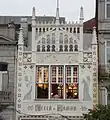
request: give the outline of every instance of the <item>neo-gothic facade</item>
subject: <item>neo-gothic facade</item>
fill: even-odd
[[[32,33],[31,48],[28,52],[24,47],[23,28],[20,29],[18,44],[17,70],[17,74],[16,105],[16,120],[27,120],[25,119],[33,120],[51,120],[70,119],[70,120],[83,118],[83,114],[88,112],[88,109],[92,109],[98,102],[98,69],[97,46],[96,31],[94,26],[93,31],[92,37],[90,34],[83,34],[83,9],[81,6],[80,14],[80,18],[79,22],[73,23],[59,23],[59,9],[57,6],[56,20],[51,23],[40,23],[36,22],[35,8],[33,8],[32,17]],[[26,21],[23,18],[22,21]],[[87,42],[84,41],[87,40]]]

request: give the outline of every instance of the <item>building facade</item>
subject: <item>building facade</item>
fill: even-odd
[[[98,68],[97,45],[96,30],[94,26],[93,30],[93,34],[89,34],[83,33],[83,8],[81,7],[80,13],[80,17],[79,22],[73,23],[60,22],[59,15],[59,7],[57,3],[56,15],[56,19],[51,23],[36,22],[36,17],[35,8],[33,8],[32,15],[32,30],[30,39],[31,39],[30,49],[25,48],[24,44],[23,29],[21,25],[18,42],[17,63],[17,78],[16,101],[16,120],[27,120],[25,119],[33,120],[59,120],[64,119],[64,120],[68,119],[70,120],[83,119],[83,114],[87,113],[89,109],[93,109],[94,106],[98,104]],[[22,22],[26,20],[22,19]]]
[[[8,106],[13,105],[14,103],[14,84],[16,80],[15,79],[15,67],[16,61],[17,49],[16,45],[17,46],[15,39],[15,27],[13,23],[10,23],[6,25],[2,24],[2,26],[0,23],[0,112],[5,108]]]
[[[96,16],[97,20],[98,36],[99,52],[99,71],[102,73],[99,73],[99,79],[102,83],[101,82],[102,86],[101,84],[102,87],[101,89],[103,92],[101,94],[100,103],[105,104],[110,104],[110,85],[109,79],[110,69],[110,0],[101,0],[103,1],[97,0],[96,2],[97,18]],[[107,91],[108,90],[104,87],[107,87],[109,90]]]

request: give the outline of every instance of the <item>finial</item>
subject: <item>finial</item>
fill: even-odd
[[[21,26],[19,34],[18,44],[24,44],[23,37],[23,28]]]
[[[36,16],[35,11],[35,7],[33,7],[32,14],[32,19],[35,19]]]
[[[97,44],[97,40],[96,31],[96,27],[94,25],[93,29],[93,33],[92,44]]]
[[[56,13],[56,23],[57,25],[60,24],[59,15],[59,0],[57,0],[57,4]]]
[[[83,22],[84,18],[83,7],[81,5],[80,12],[80,22]]]

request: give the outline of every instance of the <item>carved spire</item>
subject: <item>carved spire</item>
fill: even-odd
[[[18,41],[18,45],[24,45],[24,41],[23,34],[23,28],[20,28],[19,38]]]
[[[35,20],[36,19],[35,8],[36,7],[33,7],[32,14],[32,20]]]
[[[56,13],[56,25],[60,24],[59,13],[59,0],[57,0],[57,4]]]
[[[93,27],[93,36],[92,41],[92,45],[97,45],[97,40],[96,31],[96,27]]]
[[[84,17],[83,7],[81,5],[80,12],[80,23],[83,23]]]

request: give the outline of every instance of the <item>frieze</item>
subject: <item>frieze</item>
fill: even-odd
[[[35,106],[33,105],[28,105],[27,108],[28,111],[32,111],[35,110],[37,112],[45,112],[43,111],[50,112],[54,111],[61,112],[69,112],[74,111],[74,112],[78,110],[77,106],[73,105],[65,105],[59,104],[55,106],[49,105],[36,104]],[[82,106],[80,107],[81,111],[87,111],[87,107],[86,106]]]

